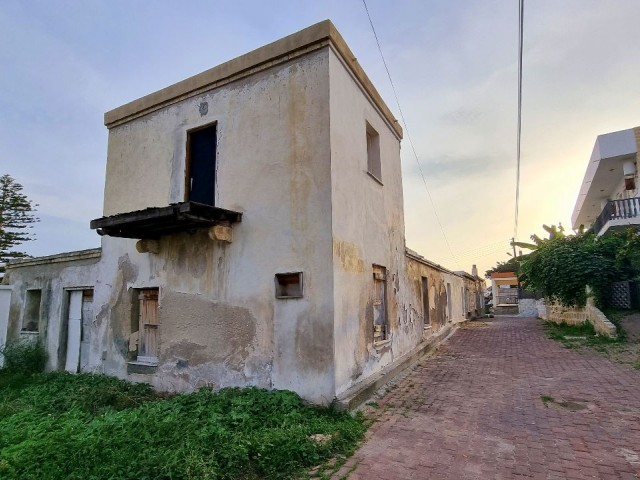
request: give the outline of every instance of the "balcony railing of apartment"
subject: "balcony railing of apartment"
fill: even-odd
[[[518,290],[513,288],[514,292],[504,293],[500,292],[497,296],[497,305],[518,305]]]
[[[612,220],[636,218],[640,219],[640,197],[635,197],[633,198],[608,201],[600,214],[597,218],[593,225],[594,232],[597,234],[604,228],[607,223]]]

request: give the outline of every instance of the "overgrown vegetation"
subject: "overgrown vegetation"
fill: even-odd
[[[567,348],[575,348],[587,346],[596,348],[603,345],[622,343],[624,340],[619,337],[615,338],[610,338],[605,336],[597,335],[595,330],[592,324],[588,322],[578,325],[570,325],[564,322],[560,324],[548,321],[544,324],[545,331],[549,338],[559,341]]]
[[[579,232],[574,235],[565,235],[564,230],[553,227],[545,227],[552,230],[548,239],[531,236],[535,243],[528,246],[534,250],[530,254],[521,257],[520,272],[520,279],[528,289],[542,291],[545,295],[567,306],[584,306],[587,299],[587,285],[591,288],[596,304],[603,309],[607,306],[612,283],[637,278],[640,274],[640,236],[633,230],[622,232],[608,232],[605,236],[598,238],[591,232]],[[517,244],[526,247],[527,244]]]
[[[43,372],[47,358],[45,349],[39,342],[30,342],[26,340],[15,340],[9,342],[0,348],[0,355],[4,360],[4,366],[3,368],[12,372],[25,374],[38,373]]]
[[[59,373],[29,375],[3,370],[0,374],[0,479],[44,478],[51,479],[276,479],[304,476],[307,470],[339,454],[350,454],[367,429],[363,419],[329,408],[319,408],[308,405],[292,392],[250,389],[224,389],[216,393],[209,389],[168,397],[157,394],[144,384],[131,384],[110,377]]]

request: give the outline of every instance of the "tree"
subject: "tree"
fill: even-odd
[[[495,267],[490,269],[485,272],[485,278],[490,279],[492,273],[497,272],[515,272],[517,275],[520,269],[520,264],[522,257],[514,257],[504,262],[498,261]]]
[[[631,230],[624,232],[608,232],[605,236],[598,238],[591,232],[580,231],[574,235],[550,235],[549,239],[540,240],[533,251],[522,260],[520,278],[527,288],[542,291],[545,295],[567,306],[583,306],[587,299],[586,287],[590,286],[598,306],[607,306],[609,295],[613,282],[634,279],[640,274],[640,257],[638,250],[640,239],[637,232]]]
[[[22,193],[23,187],[13,178],[9,174],[0,176],[0,264],[12,259],[28,256],[26,253],[12,250],[17,246],[24,242],[30,241],[34,239],[34,234],[28,230],[34,227],[32,224],[38,222],[39,218],[34,215],[37,205],[31,201]]]

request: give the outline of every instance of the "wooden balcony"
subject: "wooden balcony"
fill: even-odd
[[[603,235],[608,229],[616,227],[620,228],[640,225],[640,197],[608,201],[602,211],[593,224],[592,228],[598,236]]]

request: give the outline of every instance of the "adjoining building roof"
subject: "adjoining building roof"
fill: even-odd
[[[67,252],[44,256],[15,259],[8,262],[6,266],[7,269],[13,269],[38,265],[44,265],[58,263],[97,259],[101,258],[101,248],[93,248],[84,250]]]
[[[516,273],[514,272],[492,272],[491,274],[491,278],[516,278]]]
[[[254,74],[262,70],[330,45],[358,81],[365,92],[398,137],[402,139],[402,128],[358,62],[355,56],[330,20],[325,20],[295,33],[165,88],[138,99],[105,113],[104,122],[108,129],[180,101]]]
[[[599,135],[596,140],[590,160],[588,164],[572,216],[572,227],[576,229],[583,225],[587,226],[594,222],[602,209],[602,201],[608,199],[623,178],[623,163],[628,160],[635,160],[638,154],[640,141],[640,127]]]

